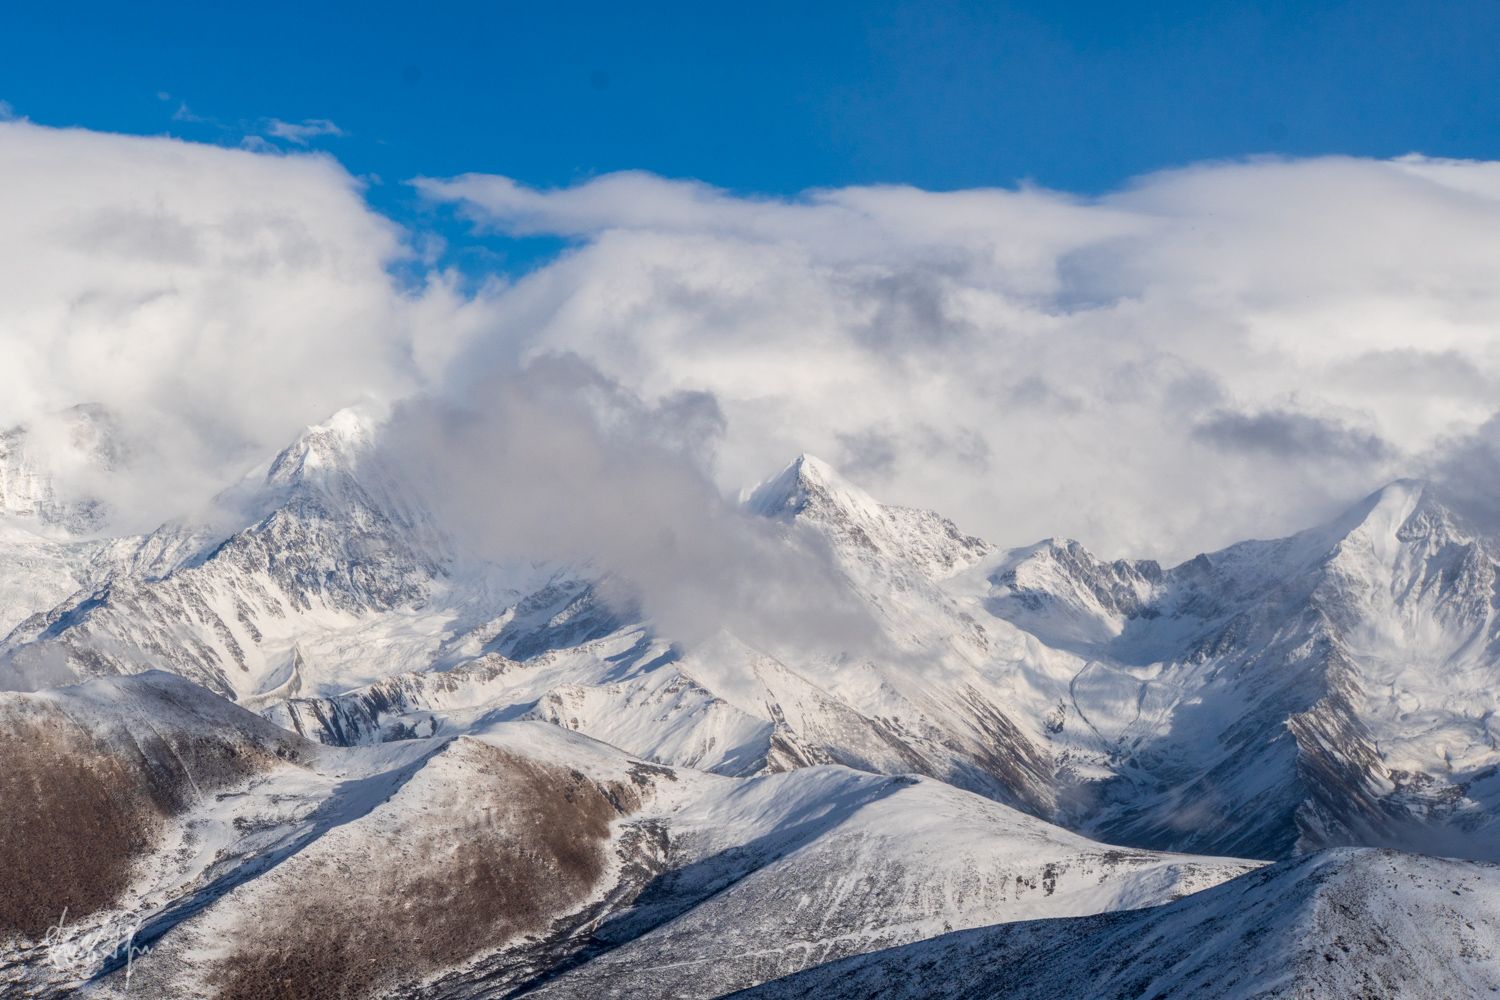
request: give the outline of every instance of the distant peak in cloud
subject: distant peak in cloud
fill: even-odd
[[[453,344],[465,338],[467,303],[437,274],[415,289],[396,288],[387,267],[412,253],[400,229],[364,204],[358,182],[328,157],[270,156],[159,137],[132,137],[0,122],[0,208],[8,222],[0,257],[0,429],[26,424],[35,435],[83,400],[109,413],[111,442],[130,460],[108,467],[68,460],[66,448],[32,457],[48,465],[59,497],[108,497],[116,531],[151,530],[164,518],[203,502],[282,446],[301,426],[322,421],[346,404],[408,397],[437,377]]]

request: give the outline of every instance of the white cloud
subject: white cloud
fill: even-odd
[[[885,500],[934,507],[994,541],[1019,545],[1053,533],[1076,536],[1105,554],[1181,558],[1243,538],[1295,531],[1395,476],[1435,472],[1462,486],[1466,470],[1499,469],[1500,165],[1409,158],[1386,162],[1341,158],[1213,164],[1153,175],[1109,197],[1087,200],[1036,189],[932,193],[896,186],[813,191],[798,199],[741,198],[702,184],[628,172],[549,192],[482,175],[416,182],[428,197],[451,202],[486,228],[571,238],[574,249],[510,286],[498,281],[470,299],[438,271],[412,292],[390,276],[436,266],[411,249],[424,243],[370,210],[356,180],[326,155],[281,155],[0,122],[0,426],[44,424],[76,403],[102,403],[116,418],[129,460],[105,481],[79,485],[108,492],[134,528],[177,512],[344,404],[436,394],[475,401],[534,358],[572,352],[648,413],[687,398],[711,402],[723,428],[692,453],[711,451],[716,486],[729,491],[774,471],[803,450],[824,456]]]
[[[804,449],[839,463],[883,498],[937,508],[996,541],[1017,544],[1061,532],[1107,552],[1181,558],[1249,536],[1269,536],[1301,528],[1393,477],[1429,471],[1433,454],[1491,419],[1500,371],[1500,166],[1409,158],[1392,162],[1326,158],[1208,165],[1146,177],[1122,192],[1090,202],[1036,189],[931,193],[897,187],[815,191],[798,200],[742,199],[703,185],[636,173],[609,175],[566,190],[538,191],[485,175],[416,182],[429,198],[454,202],[482,225],[517,234],[560,234],[581,244],[558,262],[522,280],[499,300],[505,328],[535,351],[573,351],[648,400],[687,390],[713,394],[726,420],[717,473],[724,488],[755,478]]]
[[[267,121],[267,134],[290,141],[299,145],[306,146],[312,138],[325,135],[340,137],[348,134],[331,121],[324,119],[308,119],[299,124],[284,122],[274,118]]]
[[[466,550],[505,560],[587,562],[608,573],[605,598],[618,605],[639,604],[670,636],[691,646],[721,626],[770,651],[848,651],[879,640],[867,610],[841,583],[821,537],[811,532],[792,536],[803,544],[787,545],[776,523],[744,515],[702,472],[702,452],[722,429],[722,418],[711,396],[688,393],[675,394],[649,407],[574,357],[541,357],[523,370],[504,367],[489,371],[472,385],[467,406],[426,399],[399,407],[387,428],[386,447]]]
[[[115,415],[130,461],[103,481],[75,482],[72,487],[105,492],[123,516],[115,527],[147,528],[202,499],[312,423],[349,403],[402,397],[418,391],[442,364],[477,306],[461,300],[439,274],[414,293],[398,291],[386,268],[408,253],[400,229],[367,208],[358,185],[334,160],[321,156],[267,156],[161,138],[130,137],[0,123],[0,216],[5,219],[0,265],[0,428],[29,423],[41,434],[55,415],[79,403],[100,403]]]
[[[200,116],[192,112],[185,102],[179,102],[179,106],[172,116],[172,120],[196,123],[217,124],[216,120],[210,117]]]

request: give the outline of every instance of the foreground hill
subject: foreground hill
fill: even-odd
[[[937,781],[879,776],[830,765],[740,779],[654,765],[544,722],[495,722],[477,736],[418,739],[350,748],[327,747],[302,739],[177,676],[158,672],[30,694],[0,694],[0,773],[11,818],[0,832],[0,975],[8,996],[119,995],[251,997],[500,996],[529,983],[582,996],[621,979],[659,982],[666,996],[715,996],[843,957],[998,921],[1096,913],[1165,902],[1255,868],[1255,863],[1112,849]]]
[[[1129,1000],[1191,996],[1212,1000],[1251,1000],[1255,998],[1422,1000],[1486,996],[1500,991],[1500,867],[1415,856],[1387,850],[1336,849],[1268,867],[1171,904],[1156,908],[1070,919],[1021,922],[961,932],[829,964],[733,995],[739,1000],[932,1000],[960,996],[977,1000]]]

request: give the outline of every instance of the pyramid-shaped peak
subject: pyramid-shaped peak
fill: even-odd
[[[787,468],[797,470],[799,477],[810,481],[833,482],[842,482],[842,477],[830,464],[819,458],[807,453],[802,453]]]
[[[1309,567],[1338,552],[1369,552],[1379,561],[1387,563],[1396,558],[1403,544],[1415,536],[1434,533],[1468,534],[1455,515],[1436,498],[1437,491],[1430,482],[1418,479],[1400,479],[1390,483],[1362,499],[1328,522],[1274,542],[1244,542],[1204,558],[1216,566],[1254,551],[1276,551],[1279,565]]]
[[[1424,479],[1402,478],[1390,483],[1373,493],[1368,499],[1373,500],[1379,505],[1409,505],[1414,507],[1422,498],[1431,492],[1431,483]]]
[[[265,476],[266,483],[282,483],[294,481],[311,471],[352,467],[359,457],[374,448],[382,417],[376,408],[366,405],[356,405],[339,410],[323,423],[307,427],[296,440],[273,459]]]
[[[1423,538],[1434,544],[1465,543],[1487,538],[1486,545],[1492,545],[1495,538],[1482,527],[1486,520],[1482,511],[1476,511],[1461,498],[1452,496],[1441,485],[1419,479],[1402,479],[1388,485],[1369,497],[1370,506],[1361,526],[1367,533],[1407,541]],[[1470,519],[1477,514],[1478,522]]]
[[[368,405],[356,405],[341,409],[321,424],[309,426],[301,437],[305,441],[317,441],[357,448],[365,446],[373,442],[377,434],[382,418],[376,407]]]
[[[853,515],[878,516],[881,505],[867,493],[844,478],[828,463],[814,456],[804,453],[791,462],[782,472],[764,481],[744,495],[742,502],[751,513],[780,520],[789,520],[804,513],[823,518],[833,515]]]
[[[1437,506],[1436,501],[1431,495],[1431,484],[1424,480],[1407,478],[1394,481],[1371,494],[1350,508],[1328,526],[1327,530],[1340,538],[1356,531],[1380,537],[1393,537],[1420,508]]]

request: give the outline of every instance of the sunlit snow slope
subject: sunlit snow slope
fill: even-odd
[[[739,1000],[937,1000],[951,997],[1002,1000],[1166,1000],[1183,996],[1213,1000],[1254,1000],[1258,998],[1424,1000],[1489,996],[1500,991],[1500,870],[1493,866],[1346,847],[1269,867],[1163,907],[1082,918],[1021,922],[962,932],[830,964],[734,995]]]
[[[496,723],[478,737],[413,739],[355,748],[326,747],[295,736],[176,676],[158,672],[30,694],[0,694],[0,782],[11,810],[0,843],[0,981],[8,996],[116,995],[252,997],[498,996],[529,982],[548,980],[545,992],[590,995],[615,978],[655,975],[671,996],[715,996],[826,961],[996,921],[1093,913],[1165,902],[1256,867],[1244,862],[1112,849],[939,782],[822,767],[741,779],[661,767],[543,722]]]
[[[587,734],[649,760],[737,777],[833,762],[873,773],[927,775],[1117,845],[1272,859],[1333,845],[1391,846],[1476,858],[1500,857],[1500,755],[1490,728],[1500,684],[1496,643],[1496,551],[1422,482],[1395,482],[1329,524],[1283,540],[1246,542],[1166,570],[1149,561],[1103,562],[1066,539],[1003,552],[932,513],[882,505],[808,455],[744,495],[745,515],[768,519],[788,544],[828,552],[842,586],[867,610],[878,636],[846,652],[752,645],[725,631],[687,647],[627,603],[606,600],[597,569],[582,565],[495,565],[460,553],[381,454],[378,422],[349,410],[304,435],[224,501],[239,523],[178,521],[145,538],[88,543],[26,535],[27,585],[9,584],[7,613],[20,622],[0,646],[0,675],[19,688],[153,668],[182,674],[318,742],[354,745],[432,735],[478,734],[498,720],[537,719]]]

